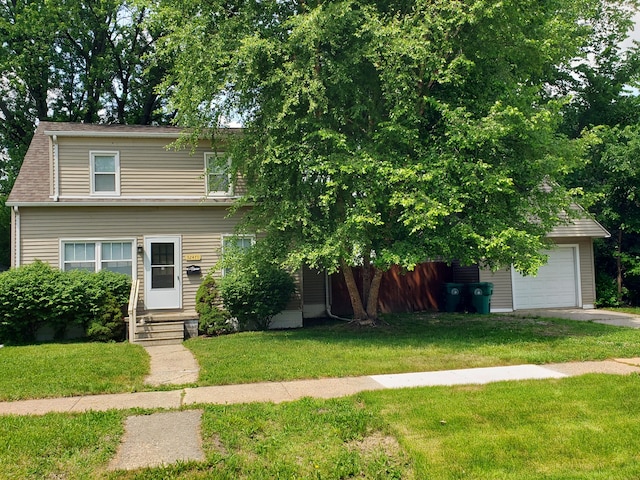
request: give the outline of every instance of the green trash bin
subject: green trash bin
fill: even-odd
[[[450,313],[456,311],[458,307],[461,302],[464,285],[460,283],[445,283],[445,311]]]
[[[488,282],[481,282],[477,283],[471,283],[467,284],[468,293],[470,296],[470,303],[475,312],[481,314],[486,314],[490,313],[491,298],[493,290],[493,284]]]

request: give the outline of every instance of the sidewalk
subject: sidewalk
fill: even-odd
[[[640,358],[542,365],[522,365],[415,373],[275,382],[177,389],[170,391],[112,394],[5,402],[0,402],[0,415],[40,415],[50,412],[78,412],[136,408],[153,409],[172,409],[201,404],[227,404],[257,402],[273,402],[277,403],[296,400],[304,397],[333,398],[351,395],[364,391],[425,386],[446,386],[468,384],[484,384],[492,382],[534,379],[550,379],[590,373],[625,374],[640,373]]]

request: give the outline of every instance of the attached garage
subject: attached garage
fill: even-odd
[[[547,308],[594,308],[596,298],[595,283],[595,273],[593,251],[593,238],[609,237],[609,233],[596,221],[579,207],[575,206],[576,210],[583,213],[583,217],[574,219],[570,223],[556,227],[548,236],[556,246],[544,252],[548,257],[548,262],[540,268],[536,276],[523,276],[512,267],[495,272],[479,269],[479,281],[494,283],[491,305],[491,312],[510,312],[516,310]]]
[[[544,253],[548,256],[548,263],[540,268],[536,276],[524,276],[514,270],[512,274],[513,290],[513,309],[551,308],[570,307],[581,307],[580,285],[579,254],[578,245],[563,245]]]

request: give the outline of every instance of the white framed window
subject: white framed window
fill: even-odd
[[[216,196],[224,196],[232,194],[232,187],[231,176],[229,172],[230,167],[228,158],[226,154],[218,153],[205,153],[205,167],[206,189],[207,195]]]
[[[91,180],[91,195],[120,195],[120,173],[119,152],[107,151],[91,151],[90,156]]]
[[[241,251],[245,250],[249,248],[255,244],[255,235],[238,235],[224,234],[222,237],[222,254],[224,257],[225,251]],[[222,273],[223,276],[228,274],[231,272],[231,268],[223,268]]]
[[[63,240],[61,243],[61,269],[66,271],[79,269],[94,272],[105,270],[126,274],[133,277],[133,264],[134,240],[107,240],[103,241],[95,240]]]

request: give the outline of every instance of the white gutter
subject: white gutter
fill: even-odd
[[[53,135],[52,139],[53,141],[53,174],[54,178],[53,185],[54,190],[53,195],[53,201],[58,203],[59,195],[59,147],[57,139],[57,135]]]
[[[132,207],[150,207],[148,206],[157,207],[162,206],[173,207],[177,206],[188,207],[216,207],[220,208],[232,206],[235,203],[231,201],[225,202],[207,202],[192,200],[179,201],[175,200],[164,201],[163,197],[156,197],[150,198],[144,201],[128,200],[119,200],[121,197],[114,197],[114,201],[82,201],[80,200],[68,201],[68,197],[59,197],[57,204],[51,201],[29,202],[7,202],[6,206],[41,207],[122,207]]]
[[[13,206],[13,208],[15,219],[15,240],[14,238],[15,246],[15,254],[14,263],[15,267],[21,266],[21,232],[20,215],[18,206]]]

